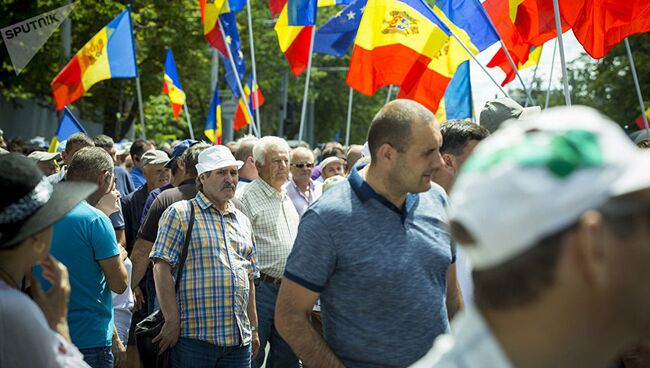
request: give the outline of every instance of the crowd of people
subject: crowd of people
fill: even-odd
[[[650,246],[647,242],[650,216],[650,161],[649,140],[635,143],[613,122],[590,108],[524,108],[511,99],[490,100],[480,114],[480,125],[463,119],[438,123],[431,112],[415,101],[400,99],[385,104],[370,123],[366,144],[346,147],[333,141],[313,150],[304,143],[292,148],[282,137],[246,137],[222,146],[189,139],[158,147],[152,142],[139,139],[125,147],[105,135],[74,134],[56,154],[23,144],[7,144],[0,136],[0,259],[0,367],[272,367],[649,367],[650,297]],[[164,316],[164,323],[148,347],[135,330],[157,310]]]

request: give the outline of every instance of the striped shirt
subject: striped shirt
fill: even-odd
[[[276,278],[282,278],[287,258],[292,248],[297,232],[299,216],[291,200],[287,195],[285,190],[278,191],[265,182],[262,178],[258,177],[246,187],[240,199],[241,209],[251,221],[256,242],[259,269],[263,273]]]
[[[245,345],[251,342],[251,331],[247,311],[249,292],[249,276],[258,277],[254,241],[249,220],[242,212],[236,209],[232,203],[228,203],[228,208],[222,212],[216,209],[203,193],[199,192],[195,198],[174,203],[163,214],[160,220],[158,232],[151,255],[151,259],[162,259],[175,268],[179,260],[190,219],[190,205],[195,205],[195,220],[181,282],[177,296],[179,307],[181,329],[180,336],[209,342],[218,346],[230,346]]]

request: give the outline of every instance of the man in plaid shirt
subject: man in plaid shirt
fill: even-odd
[[[241,209],[250,219],[255,236],[259,259],[260,278],[255,282],[256,290],[257,310],[259,317],[261,352],[254,360],[252,367],[257,368],[261,367],[265,358],[264,349],[268,341],[271,346],[266,368],[286,368],[299,367],[298,359],[289,346],[276,331],[274,321],[276,299],[287,258],[292,248],[297,232],[299,217],[294,205],[283,186],[287,180],[289,172],[289,146],[285,140],[279,137],[267,136],[260,139],[253,148],[253,155],[258,172],[258,178],[245,187],[240,197]]]
[[[252,355],[256,354],[259,347],[255,301],[255,288],[253,280],[257,275],[257,268],[253,236],[249,219],[230,202],[234,195],[238,180],[238,170],[243,163],[235,159],[226,146],[213,146],[200,153],[197,166],[197,184],[199,191],[193,200],[176,202],[163,213],[151,257],[154,261],[154,278],[157,292],[165,322],[161,332],[153,341],[159,344],[161,351],[171,348],[170,362],[172,367],[250,367]],[[190,221],[191,206],[195,207],[195,218],[178,294],[175,290],[174,274],[178,264]]]

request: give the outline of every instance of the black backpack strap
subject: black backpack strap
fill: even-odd
[[[184,242],[179,263],[178,268],[176,275],[175,290],[177,292],[179,288],[182,276],[182,273],[188,253],[189,245],[193,228],[195,217],[195,213],[194,206],[191,200],[189,202],[191,209],[190,216],[190,220],[185,238],[185,242]]]

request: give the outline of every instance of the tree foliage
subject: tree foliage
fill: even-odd
[[[196,136],[202,137],[203,126],[211,100],[211,69],[212,51],[203,37],[197,0],[152,1],[136,0],[131,2],[138,64],[142,88],[147,136],[158,139],[167,134],[174,134],[180,138],[187,136],[187,124],[182,112],[179,122],[173,118],[167,96],[161,94],[165,51],[170,46],[173,50]],[[263,134],[277,134],[282,102],[280,90],[282,79],[288,65],[278,46],[273,20],[266,1],[251,1],[253,30],[259,84],[266,101],[261,110]],[[315,105],[315,140],[319,142],[331,140],[339,130],[343,140],[347,114],[348,88],[345,82],[347,72],[334,69],[348,66],[350,55],[340,58],[314,54],[309,98]],[[49,83],[68,61],[63,54],[59,28],[19,76],[15,75],[5,48],[0,48],[0,93],[5,100],[34,99],[49,107],[54,107]],[[84,96],[73,104],[83,119],[103,123],[104,132],[118,139],[124,137],[132,123],[140,132],[135,80],[130,79],[114,79],[95,84]],[[75,53],[95,34],[126,7],[126,2],[104,0],[95,2],[81,0],[70,15],[72,27],[71,54]],[[6,25],[15,23],[63,5],[61,1],[47,0],[25,1],[0,0],[0,24]],[[370,119],[384,102],[385,94],[380,91],[375,97],[369,97],[355,93],[352,117],[351,142],[364,142]],[[305,74],[295,77],[289,72],[288,106],[287,116],[289,120],[284,133],[290,140],[298,133]],[[243,10],[237,17],[248,74],[251,70],[247,16]],[[322,8],[319,14],[319,23],[323,23],[339,9],[335,8]],[[223,68],[220,68],[220,90],[227,90],[223,77]],[[245,132],[237,132],[238,137]]]

